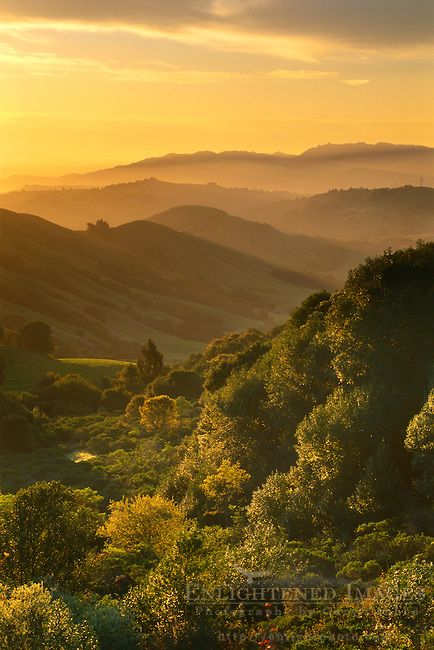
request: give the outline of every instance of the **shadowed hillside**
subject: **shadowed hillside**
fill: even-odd
[[[179,231],[187,232],[208,240],[231,247],[244,253],[253,255],[280,267],[301,273],[318,275],[324,279],[325,283],[337,285],[340,280],[344,280],[349,269],[357,262],[361,261],[361,253],[341,244],[317,237],[307,237],[303,235],[286,235],[265,223],[252,222],[213,208],[198,206],[180,206],[150,217],[151,221],[162,224]]]
[[[84,232],[74,232],[35,216],[1,210],[0,214],[1,242],[1,323],[9,328],[33,320],[44,320],[52,326],[56,342],[60,344],[59,354],[123,358],[136,357],[140,344],[148,337],[154,338],[169,359],[181,358],[200,348],[202,342],[222,333],[246,327],[269,327],[283,320],[292,307],[322,282],[313,280],[309,283],[305,278],[280,276],[277,268],[261,260],[151,222],[134,222],[113,229],[103,238]]]

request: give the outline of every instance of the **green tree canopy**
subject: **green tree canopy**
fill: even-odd
[[[15,648],[21,650],[99,650],[98,639],[87,622],[76,623],[71,612],[61,598],[54,598],[48,589],[44,588],[42,584],[35,583],[11,589],[0,584],[0,647],[6,650]]]
[[[66,584],[72,581],[77,568],[77,564],[96,543],[96,531],[100,521],[98,506],[101,498],[89,488],[79,490],[67,487],[56,481],[35,483],[28,487],[18,491],[12,501],[10,509],[2,513],[3,523],[3,535],[0,541],[3,553],[7,554],[7,562],[3,569],[16,585],[42,579],[53,580]]]

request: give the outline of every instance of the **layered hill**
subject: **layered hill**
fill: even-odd
[[[259,258],[285,269],[309,275],[313,273],[323,279],[324,284],[334,288],[344,281],[349,269],[362,259],[360,252],[342,244],[323,238],[295,234],[287,235],[266,223],[254,222],[238,217],[230,215],[224,211],[208,207],[188,205],[173,208],[153,216],[150,221],[162,224],[178,231],[190,233],[202,238],[233,248],[239,251]]]
[[[30,320],[44,320],[52,326],[60,355],[107,357],[118,359],[135,357],[143,340],[153,337],[170,360],[180,359],[202,347],[204,342],[225,332],[251,327],[270,327],[284,320],[293,307],[308,294],[322,285],[321,281],[289,274],[264,261],[223,246],[147,221],[135,221],[112,229],[102,237],[66,229],[36,216],[0,210],[0,324],[13,329]]]
[[[397,248],[410,244],[418,239],[434,239],[434,188],[405,186],[391,189],[385,188],[372,190],[362,189],[353,189],[345,191],[334,190],[324,194],[283,202],[270,207],[267,213],[267,220],[285,233],[300,233],[310,236],[320,236],[325,234],[329,237],[344,242],[356,241],[387,247]]]
[[[249,213],[260,215],[267,212],[269,206],[275,203],[279,203],[294,196],[287,192],[271,192],[238,188],[227,188],[211,183],[206,185],[163,182],[152,178],[145,180],[89,189],[46,189],[18,191],[0,195],[0,207],[19,212],[34,213],[70,228],[84,228],[87,222],[102,218],[108,220],[111,225],[118,225],[134,219],[143,219],[170,208],[185,204],[196,204],[206,206],[211,206],[249,218]]]
[[[92,189],[46,190],[14,192],[0,195],[0,206],[18,212],[38,214],[63,226],[82,229],[87,223],[102,218],[114,226],[133,220],[146,219],[169,209],[185,205],[201,206],[206,211],[211,207],[254,222],[267,223],[286,233],[333,239],[370,252],[381,252],[388,247],[397,248],[408,245],[420,238],[429,239],[433,238],[434,204],[434,188],[405,186],[396,188],[334,190],[310,197],[288,198],[288,193],[272,192],[222,187],[214,184],[202,185],[169,183],[152,179],[147,180]],[[269,260],[275,258],[265,257],[266,251],[256,239],[263,236],[276,250],[268,253],[279,257],[279,244],[275,233],[251,229],[247,237],[244,224],[231,220],[231,232],[219,231],[222,215],[217,222],[209,213],[205,223],[200,217],[179,227],[174,223],[182,217],[179,212],[177,218],[168,225],[237,248],[232,242],[246,237],[242,250]],[[301,262],[305,254],[303,240],[295,242],[300,246]],[[321,269],[321,259],[316,258],[314,269]],[[245,230],[240,234],[238,230],[242,224]],[[246,247],[249,240],[252,248]],[[297,264],[293,269],[301,269]],[[205,224],[211,225],[215,232]]]
[[[279,153],[269,154],[241,151],[227,151],[219,153],[204,151],[191,154],[170,154],[162,157],[145,159],[134,163],[82,174],[71,174],[57,178],[31,177],[11,177],[0,183],[3,190],[17,189],[30,184],[76,186],[98,186],[138,180],[154,176],[162,180],[186,183],[199,183],[216,182],[229,187],[233,186],[308,193],[318,193],[334,188],[393,186],[407,184],[419,185],[421,175],[426,186],[434,186],[434,149],[429,147],[383,143],[372,145],[363,143],[336,145],[329,144],[310,149],[299,155],[290,155]]]

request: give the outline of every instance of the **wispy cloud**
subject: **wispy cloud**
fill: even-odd
[[[350,86],[361,86],[370,83],[370,79],[342,79],[341,81],[346,84]]]
[[[95,73],[99,76],[106,76],[119,81],[156,82],[163,83],[216,83],[239,79],[301,80],[311,80],[335,77],[338,73],[331,71],[296,69],[279,69],[267,71],[249,72],[210,70],[182,69],[168,62],[157,60],[137,61],[135,66],[124,66],[114,60],[108,61],[102,61],[86,58],[62,56],[54,53],[41,51],[29,52],[23,52],[9,45],[1,45],[0,50],[0,60],[4,76],[22,74],[36,76],[62,76],[69,73]]]

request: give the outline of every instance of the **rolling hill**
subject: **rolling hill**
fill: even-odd
[[[229,248],[147,221],[135,221],[112,229],[103,237],[67,229],[36,216],[0,210],[0,254],[1,324],[12,329],[30,320],[44,320],[52,326],[58,347],[58,356],[89,356],[119,359],[136,357],[143,341],[152,336],[170,361],[180,359],[202,347],[204,342],[225,332],[251,327],[270,327],[284,320],[293,307],[314,290],[321,287],[321,281],[284,273],[273,265]]]
[[[70,358],[58,359],[51,356],[42,355],[26,350],[10,347],[0,347],[0,355],[6,362],[5,381],[1,388],[5,390],[31,391],[37,383],[43,379],[47,372],[53,372],[59,375],[78,374],[97,384],[105,377],[113,378],[124,366],[126,362],[117,360],[103,359]]]
[[[179,206],[153,216],[150,221],[224,245],[253,256],[285,269],[308,275],[313,273],[324,281],[324,285],[335,288],[344,281],[349,269],[362,259],[360,252],[338,243],[322,238],[295,234],[286,235],[268,224],[250,221],[230,215],[223,211],[208,207],[187,205]]]
[[[408,184],[419,185],[421,175],[426,186],[434,186],[434,148],[408,145],[352,143],[339,145],[327,144],[310,149],[299,155],[291,155],[280,153],[269,154],[241,151],[226,151],[219,153],[205,151],[189,154],[171,154],[156,158],[148,158],[134,163],[82,174],[72,174],[55,178],[21,176],[4,179],[0,185],[3,191],[20,188],[26,185],[95,186],[140,180],[151,177],[183,183],[202,183],[215,182],[228,187],[234,186],[306,193],[320,193],[335,188],[394,186]]]
[[[290,233],[300,233],[310,236],[320,236],[326,233],[328,237],[345,242],[357,241],[366,244],[379,245],[381,251],[388,247],[396,248],[411,244],[418,239],[434,239],[434,188],[405,186],[391,189],[386,188],[371,190],[364,189],[336,190],[323,194],[283,202],[270,207],[267,213],[268,221],[283,232]]]
[[[14,192],[0,196],[0,206],[14,211],[37,214],[60,225],[73,228],[83,229],[87,223],[103,217],[113,226],[133,220],[143,220],[179,206],[191,205],[202,206],[204,216],[210,207],[261,224],[267,223],[285,233],[333,239],[366,253],[381,252],[387,247],[397,248],[408,245],[420,238],[431,239],[434,234],[434,188],[405,186],[396,188],[334,190],[310,197],[288,198],[288,193],[226,188],[213,184],[205,185],[177,184],[150,179],[142,181],[92,189],[46,190]],[[276,232],[265,228],[256,228],[232,217],[230,235],[218,226],[224,217],[221,213],[218,221],[208,213],[209,228],[198,218],[179,227],[174,223],[182,217],[178,211],[176,220],[166,224],[222,244],[229,245],[277,264],[286,266],[287,252]],[[293,240],[289,253],[298,263],[291,266],[293,270],[305,271],[301,265],[305,263],[314,244],[301,239]],[[321,265],[331,252],[330,247],[335,245],[330,242],[326,252],[322,242],[315,245],[326,254],[315,259],[308,272],[329,272]],[[295,254],[294,245],[301,249]],[[258,238],[264,238],[263,242],[254,241]]]
[[[65,227],[83,229],[87,222],[102,218],[108,220],[113,226],[137,219],[144,219],[157,213],[176,206],[193,203],[198,205],[211,206],[248,218],[250,214],[259,214],[266,213],[270,205],[295,197],[287,192],[270,192],[237,188],[227,188],[211,183],[207,185],[172,183],[151,179],[91,189],[46,189],[18,191],[0,195],[0,206],[17,212],[34,213]]]

